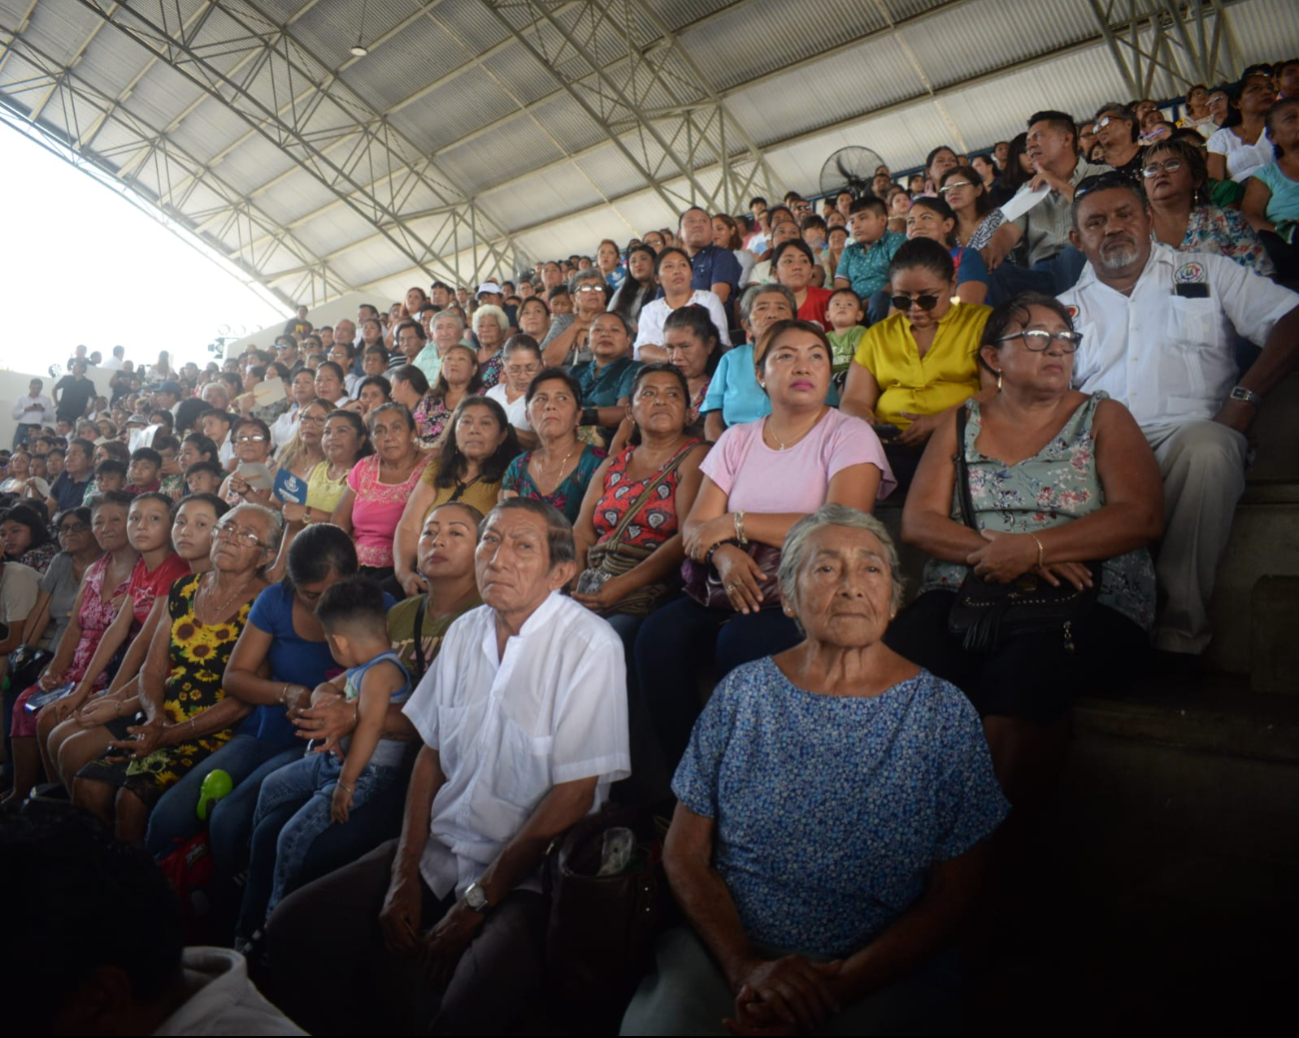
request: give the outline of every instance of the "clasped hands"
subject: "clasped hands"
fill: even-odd
[[[457,900],[438,923],[425,932],[421,932],[423,896],[417,874],[415,877],[395,876],[389,887],[379,919],[386,946],[394,953],[412,958],[419,958],[430,981],[443,989],[450,980],[458,961],[482,925],[484,917],[471,909],[461,900]]]
[[[988,543],[967,555],[966,561],[977,575],[992,583],[1009,583],[1031,569],[1054,587],[1059,587],[1062,580],[1066,580],[1079,590],[1092,586],[1093,581],[1090,568],[1081,562],[1050,562],[1038,567],[1038,544],[1029,534],[1013,534],[992,530],[982,530],[981,535]]]
[[[835,981],[842,967],[842,961],[813,962],[796,953],[776,960],[755,960],[744,965],[732,983],[737,989],[734,1017],[725,1019],[723,1023],[731,1033],[739,1035],[786,1035],[807,1033],[816,1029],[842,1008]]]

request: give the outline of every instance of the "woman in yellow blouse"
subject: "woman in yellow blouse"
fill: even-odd
[[[908,486],[926,442],[940,422],[939,416],[974,395],[981,388],[977,357],[982,332],[991,310],[988,306],[961,303],[955,297],[955,267],[947,249],[928,238],[914,238],[900,247],[890,266],[891,303],[898,312],[867,329],[849,368],[841,409],[869,421],[879,434],[902,491]]]

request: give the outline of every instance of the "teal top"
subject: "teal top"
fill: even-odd
[[[974,445],[981,429],[980,405],[973,398],[966,403],[969,411],[964,444],[969,471],[971,498],[980,528],[1018,534],[1035,532],[1064,524],[1101,509],[1106,501],[1097,471],[1092,427],[1097,404],[1109,396],[1099,391],[1080,405],[1061,430],[1038,454],[1012,465],[981,454]],[[1143,547],[1103,561],[1100,601],[1148,631],[1153,624],[1155,604],[1155,571],[1148,550]],[[933,559],[925,567],[922,591],[937,589],[956,590],[969,571],[968,565]],[[959,488],[953,487],[952,518],[962,523]]]
[[[1252,176],[1263,182],[1271,191],[1265,214],[1268,220],[1274,224],[1287,220],[1299,220],[1299,183],[1291,179],[1281,170],[1276,160],[1252,172]]]
[[[519,496],[545,501],[559,510],[573,523],[577,519],[586,489],[593,475],[607,455],[604,450],[588,444],[583,448],[576,467],[555,489],[549,496],[542,494],[533,480],[528,468],[532,452],[522,454],[511,462],[502,480],[502,491],[514,491]]]

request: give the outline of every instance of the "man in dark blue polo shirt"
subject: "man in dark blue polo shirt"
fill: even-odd
[[[65,456],[63,469],[52,483],[46,505],[51,516],[68,509],[81,506],[87,489],[93,476],[93,466],[94,444],[84,439],[74,439],[69,442]]]
[[[680,240],[691,258],[693,271],[691,287],[696,290],[710,290],[719,296],[731,326],[735,326],[733,306],[741,273],[740,264],[730,249],[714,246],[712,221],[707,211],[699,207],[691,207],[681,214],[679,228]]]

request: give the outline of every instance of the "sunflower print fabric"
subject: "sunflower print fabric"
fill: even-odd
[[[226,664],[250,612],[251,602],[245,604],[230,621],[208,626],[199,623],[193,612],[201,575],[196,575],[175,582],[169,596],[168,607],[171,623],[170,670],[165,686],[163,709],[170,723],[179,724],[215,705],[225,697],[221,683]],[[229,728],[172,746],[163,747],[144,758],[130,762],[126,770],[126,786],[144,793],[146,801],[154,799],[232,737],[234,729]],[[147,792],[139,788],[147,783],[156,788]]]

